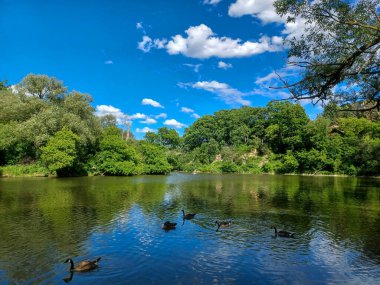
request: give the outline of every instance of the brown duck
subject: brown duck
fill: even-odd
[[[89,271],[98,268],[98,262],[100,261],[101,257],[100,257],[93,261],[91,261],[85,260],[80,262],[79,265],[75,266],[73,261],[71,258],[67,259],[64,263],[66,263],[70,262],[71,266],[70,267],[70,271],[74,271],[78,272],[83,271]]]

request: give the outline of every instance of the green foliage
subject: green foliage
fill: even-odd
[[[19,176],[41,176],[45,177],[49,175],[49,170],[45,167],[38,164],[17,164],[13,165],[9,165],[0,167],[0,176],[12,177]]]
[[[292,104],[289,102],[270,102],[267,107],[268,121],[268,126],[265,131],[265,138],[272,150],[276,153],[284,153],[288,150],[295,150],[303,147],[303,136],[305,127],[309,121],[304,109],[298,104]]]
[[[209,142],[213,138],[216,131],[216,121],[215,117],[207,115],[199,119],[193,123],[190,127],[186,129],[184,136],[184,145],[186,150],[190,151],[200,146],[204,143]]]
[[[90,162],[91,170],[95,175],[135,175],[141,173],[141,158],[135,146],[121,138],[121,132],[122,131],[112,126],[105,129],[102,137],[99,143],[99,149]]]
[[[147,132],[145,135],[145,140],[148,142],[161,145],[170,149],[175,149],[179,147],[181,142],[181,138],[180,138],[178,133],[176,130],[167,128],[168,127],[163,127],[158,129],[158,133],[156,134],[152,132]]]
[[[222,172],[227,173],[231,173],[238,172],[238,166],[234,163],[230,161],[226,161],[222,163],[221,168]]]
[[[62,81],[60,81],[53,77],[49,77],[46,75],[42,75],[28,74],[16,87],[18,92],[28,96],[32,96],[41,99],[53,101],[57,101],[63,99],[64,95],[67,91],[67,88],[63,85]]]
[[[9,89],[8,88],[7,84],[7,80],[3,80],[5,81],[0,81],[0,91],[5,90]]]
[[[116,127],[117,125],[117,120],[115,116],[108,114],[109,115],[105,115],[101,117],[100,118],[100,122],[103,129],[111,127]]]
[[[58,176],[65,176],[80,173],[79,169],[81,168],[79,161],[78,152],[79,144],[79,137],[67,128],[66,127],[59,131],[50,138],[46,146],[41,148],[41,160],[47,167],[51,173],[57,173]]]
[[[292,59],[292,65],[299,66],[304,71],[299,82],[290,83],[283,86],[291,90],[292,98],[301,99],[332,100],[344,104],[355,104],[355,109],[372,109],[380,106],[379,87],[379,58],[378,53],[380,42],[379,0],[365,0],[357,1],[335,0],[305,1],[293,0],[276,0],[274,5],[278,14],[287,18],[287,22],[291,23],[302,17],[307,27],[300,37],[289,37],[287,43],[291,46],[287,56]]]
[[[140,141],[138,145],[140,153],[142,154],[144,166],[144,173],[149,174],[166,174],[170,172],[172,168],[167,159],[166,154],[165,148],[145,141]]]
[[[29,75],[17,86],[18,94],[6,87],[0,89],[0,165],[7,167],[11,165],[35,165],[44,164],[51,173],[56,173],[61,176],[87,174],[84,170],[95,175],[112,175],[165,174],[173,170],[210,172],[214,173],[229,172],[254,173],[325,173],[359,175],[380,175],[380,163],[378,157],[380,150],[380,122],[376,113],[339,112],[336,104],[330,103],[323,114],[313,121],[309,120],[301,105],[288,102],[270,102],[266,107],[260,108],[243,107],[239,109],[223,110],[200,118],[185,130],[183,138],[175,130],[164,127],[159,129],[157,133],[146,133],[144,141],[137,141],[131,138],[126,141],[123,130],[117,127],[117,122],[114,116],[96,117],[91,103],[92,99],[90,95],[77,92],[68,93],[61,81],[43,76]],[[12,171],[29,175],[27,171],[16,167]]]
[[[282,173],[295,173],[298,171],[299,163],[291,151],[288,151],[283,157],[282,167],[278,170]]]

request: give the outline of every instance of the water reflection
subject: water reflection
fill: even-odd
[[[28,284],[32,283],[45,284],[70,282],[103,284],[113,282],[117,284],[133,283],[144,284],[215,284],[278,283],[375,283],[380,281],[380,181],[372,179],[321,177],[230,175],[195,175],[173,174],[169,176],[111,177],[90,177],[70,179],[0,179],[0,283]],[[69,257],[77,259],[87,259],[94,256],[102,256],[102,263],[99,269],[91,273],[70,275],[63,261]],[[295,239],[272,238],[274,225],[297,234]],[[232,227],[216,230],[215,221],[226,221],[232,220]],[[164,231],[161,226],[166,220],[177,224],[176,230]],[[182,208],[187,213],[197,213],[193,219],[183,219]]]

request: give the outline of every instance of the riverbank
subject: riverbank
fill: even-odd
[[[0,178],[25,177],[58,177],[55,175],[49,173],[48,169],[42,166],[33,164],[31,165],[16,165],[0,166]],[[220,171],[210,171],[208,168],[208,171],[201,170],[187,171],[172,171],[175,172],[189,174],[232,174],[230,173],[239,174],[258,174],[275,175],[296,176],[333,177],[358,177],[375,178],[380,179],[380,176],[352,176],[344,174],[312,173],[314,174],[306,173],[282,173],[282,174],[271,172],[272,173],[260,172],[232,172],[228,171],[224,172]],[[87,173],[87,175],[82,176],[99,176],[92,173]]]

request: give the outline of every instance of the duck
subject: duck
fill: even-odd
[[[231,225],[231,221],[220,221],[222,222],[215,221],[215,225],[216,223],[218,227],[216,231],[220,230],[218,229],[221,228],[226,228],[230,226]]]
[[[92,261],[86,260],[80,262],[79,265],[75,266],[73,261],[71,258],[67,259],[64,263],[66,263],[70,262],[71,266],[70,267],[70,271],[73,272],[73,271],[78,272],[88,271],[98,268],[98,263],[101,259],[101,257],[100,257],[95,260]]]
[[[289,238],[294,238],[294,234],[296,233],[289,232],[284,230],[281,230],[277,231],[277,228],[274,226],[270,227],[275,230],[275,236],[277,236]]]
[[[178,223],[173,223],[169,221],[166,221],[166,222],[162,224],[162,229],[167,230],[175,229],[177,224]]]
[[[195,217],[196,213],[193,214],[189,213],[185,214],[185,212],[183,209],[181,210],[183,213],[183,219],[188,219],[186,220],[193,219]]]

